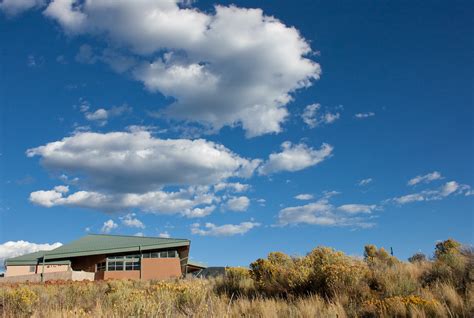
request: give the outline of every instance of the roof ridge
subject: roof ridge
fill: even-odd
[[[133,235],[115,234],[108,234],[94,233],[90,233],[86,235],[89,236],[100,236],[119,237],[125,237],[144,238],[158,239],[169,240],[182,240],[189,241],[189,239],[179,238],[170,238],[172,237],[167,238],[154,236],[139,236]]]

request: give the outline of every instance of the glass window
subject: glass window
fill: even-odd
[[[97,271],[105,271],[106,267],[106,263],[104,262],[100,262],[102,263],[99,263],[96,265]]]
[[[159,258],[159,254],[161,253],[153,252],[155,253],[151,253],[151,258]]]
[[[162,258],[167,258],[168,256],[168,252],[166,251],[162,252],[160,254],[161,259]]]
[[[176,257],[176,251],[174,250],[170,251],[168,251],[168,256],[169,258],[173,258]]]

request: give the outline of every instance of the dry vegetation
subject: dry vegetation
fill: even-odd
[[[250,269],[236,268],[228,269],[225,276],[210,280],[195,279],[160,282],[148,281],[61,282],[38,284],[0,285],[0,312],[6,317],[143,317],[361,317],[474,317],[473,254],[471,250],[463,249],[455,240],[448,240],[437,244],[433,260],[428,260],[421,254],[414,255],[408,263],[399,261],[384,250],[370,245],[365,247],[365,259],[357,259],[326,247],[318,247],[303,257],[291,257],[279,252],[269,254],[266,259],[258,259],[250,265]]]

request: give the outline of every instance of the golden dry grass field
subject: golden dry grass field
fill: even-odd
[[[42,284],[26,284],[0,285],[0,312],[3,317],[340,317],[474,317],[473,254],[470,249],[461,247],[455,240],[448,240],[437,244],[433,258],[427,259],[422,255],[414,255],[409,262],[402,262],[390,255],[384,250],[371,245],[365,247],[364,259],[355,258],[326,247],[317,247],[304,257],[293,257],[277,252],[269,254],[267,258],[255,260],[248,268],[228,268],[224,276],[211,279],[185,279],[169,281],[128,281],[124,280],[89,282],[49,282]]]

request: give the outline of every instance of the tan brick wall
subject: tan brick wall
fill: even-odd
[[[142,261],[142,279],[166,279],[170,278],[179,277],[182,275],[180,263],[180,258],[143,258]]]
[[[126,271],[108,271],[104,272],[104,279],[139,279],[140,277],[140,271],[136,270],[130,270]]]
[[[9,277],[23,275],[28,275],[36,273],[34,271],[30,271],[30,265],[10,265],[9,267],[8,265],[5,273],[5,277]]]

